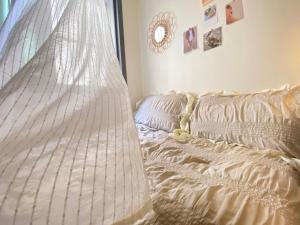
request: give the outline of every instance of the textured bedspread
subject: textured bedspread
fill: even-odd
[[[195,224],[204,225],[208,224],[229,225],[265,225],[269,224],[276,225],[300,225],[300,174],[281,159],[281,154],[273,150],[261,150],[251,149],[241,146],[222,143],[215,143],[206,139],[192,139],[182,144],[170,138],[161,131],[152,131],[142,126],[138,126],[145,163],[145,167],[148,177],[154,204],[155,213],[145,224]]]

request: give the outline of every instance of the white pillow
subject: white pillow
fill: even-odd
[[[272,90],[260,93],[233,95],[210,95],[200,96],[197,102],[191,118],[191,135],[216,140],[226,141],[230,143],[237,143],[246,145],[251,147],[276,149],[284,152],[293,157],[300,158],[300,119],[299,115],[300,101],[300,85],[296,87],[273,91]]]
[[[180,128],[180,116],[184,110],[187,103],[187,97],[183,94],[172,94],[168,95],[155,95],[146,97],[139,106],[137,111],[135,115],[135,122],[139,124],[143,124],[150,127],[155,129],[164,130],[168,132],[172,132],[175,128],[176,129]]]

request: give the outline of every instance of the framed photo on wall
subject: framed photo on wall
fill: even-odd
[[[184,53],[187,53],[192,51],[193,50],[198,48],[197,28],[197,27],[198,26],[193,26],[195,27],[190,28],[185,32],[183,33],[183,37]]]
[[[216,5],[213,5],[209,7],[204,11],[204,22],[206,26],[211,26],[217,23],[218,22],[217,7]]]
[[[214,1],[215,0],[200,0],[203,6],[205,6]]]
[[[222,27],[218,27],[220,28],[213,29],[210,31],[204,34],[203,38],[203,42],[204,50],[205,51],[218,47],[222,45],[223,34],[222,33]]]
[[[242,0],[233,0],[233,1],[227,4],[225,8],[226,12],[226,24],[228,25],[236,22],[244,18],[244,13],[243,4]]]

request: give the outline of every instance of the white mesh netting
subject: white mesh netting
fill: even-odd
[[[123,80],[113,47],[105,9],[104,0],[17,0],[13,7],[0,32],[0,190],[0,224],[10,225],[73,224],[83,225],[88,224],[131,224],[137,219],[141,217],[151,208],[138,140],[129,103],[126,84]]]

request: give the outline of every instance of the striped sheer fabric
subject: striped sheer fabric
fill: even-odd
[[[17,0],[0,32],[0,177],[0,225],[53,225],[132,224],[152,208],[137,136],[128,99],[127,88],[122,76],[114,51],[103,0]]]

